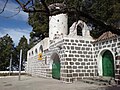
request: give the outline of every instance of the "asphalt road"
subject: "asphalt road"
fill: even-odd
[[[120,88],[117,87],[119,86],[115,87],[109,87],[105,88],[105,86],[100,86],[92,84],[89,84],[81,82],[75,82],[71,84],[66,84],[61,81],[52,79],[41,78],[35,77],[25,76],[21,76],[21,80],[19,82],[18,77],[19,76],[14,76],[8,77],[9,76],[5,77],[0,77],[0,90],[120,90]]]

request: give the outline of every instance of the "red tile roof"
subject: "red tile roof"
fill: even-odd
[[[118,35],[117,34],[113,34],[113,33],[109,31],[104,33],[99,37],[99,38],[95,40],[95,42],[108,39],[113,37],[117,37]]]

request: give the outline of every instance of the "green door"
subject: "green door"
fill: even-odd
[[[102,62],[103,72],[103,76],[107,76],[114,77],[114,61],[113,56],[110,51],[106,50],[108,51],[105,51],[102,57]]]
[[[52,65],[52,77],[56,79],[60,79],[60,63],[58,62],[54,62]]]

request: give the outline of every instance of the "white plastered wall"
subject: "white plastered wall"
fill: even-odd
[[[53,39],[55,35],[56,34],[63,35],[63,36],[67,35],[68,31],[68,18],[67,14],[57,14],[59,15],[50,16],[49,19],[49,36],[50,40],[54,40]]]
[[[49,48],[49,38],[46,38],[44,39],[37,44],[27,52],[27,57],[28,59],[32,57],[34,57],[40,53],[42,53],[41,49],[40,51],[40,46],[44,47],[43,48],[43,50],[45,50]],[[35,51],[37,48],[37,53],[35,53]],[[32,53],[33,51],[33,55]],[[30,57],[29,55],[30,53]]]

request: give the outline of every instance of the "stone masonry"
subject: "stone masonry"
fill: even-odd
[[[66,27],[67,19],[67,15],[62,13],[62,14],[57,15],[49,17],[51,21],[49,22],[51,26],[50,25],[50,30],[49,37],[44,39],[41,41],[28,51],[27,58],[26,72],[31,75],[34,76],[44,77],[48,78],[52,78],[52,65],[54,61],[54,59],[58,59],[60,64],[60,80],[62,80],[64,82],[71,83],[75,81],[76,80],[87,78],[93,78],[99,76],[103,76],[102,66],[101,61],[102,63],[102,56],[105,51],[108,50],[112,53],[114,60],[114,65],[115,77],[114,77],[117,83],[120,84],[120,36],[114,35],[110,32],[107,32],[102,35],[104,36],[100,35],[102,36],[96,40],[93,39],[90,35],[89,30],[90,30],[84,22],[80,20],[77,22],[73,23],[73,24],[70,28],[70,34],[67,34],[67,25]],[[82,30],[81,32],[82,36],[78,35],[77,34],[77,26],[81,26]],[[39,54],[41,54],[41,58],[43,59],[37,59],[39,58]],[[61,28],[63,29],[65,30],[61,30]],[[53,34],[53,30],[54,28],[54,32]],[[104,37],[107,36],[107,38]],[[55,23],[52,22],[54,21]]]

